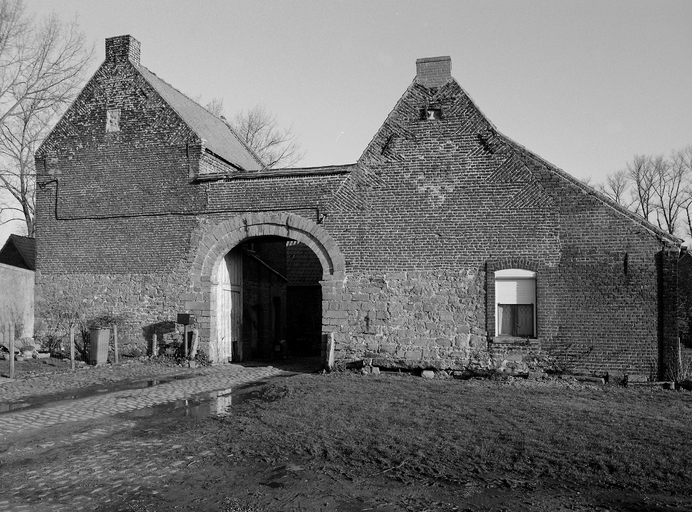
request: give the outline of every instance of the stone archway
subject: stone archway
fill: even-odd
[[[260,237],[274,236],[295,240],[308,246],[319,259],[323,270],[322,280],[323,298],[341,288],[345,279],[345,261],[335,242],[323,227],[293,213],[248,213],[221,222],[205,235],[199,243],[191,269],[192,279],[192,292],[186,295],[185,309],[194,315],[200,328],[201,346],[209,355],[212,362],[218,362],[216,354],[218,325],[217,316],[217,272],[222,259],[235,247],[247,240]],[[323,334],[325,329],[323,318]]]

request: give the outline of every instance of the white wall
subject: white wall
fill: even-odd
[[[21,337],[33,337],[34,327],[34,272],[5,264],[0,264],[0,342],[9,342],[9,336],[13,326],[19,323],[23,325]]]

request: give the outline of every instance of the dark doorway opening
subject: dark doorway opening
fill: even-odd
[[[305,245],[291,240],[287,245],[287,276],[288,280],[287,293],[287,338],[292,353],[298,356],[315,356],[320,354],[322,326],[322,293],[321,282],[323,270],[320,261],[311,249]]]
[[[311,249],[302,243],[279,237],[261,237],[248,240],[238,246],[243,255],[242,270],[243,274],[242,299],[242,360],[275,359],[293,357],[315,356],[320,354],[322,319],[322,299],[321,282],[323,271],[321,263]]]

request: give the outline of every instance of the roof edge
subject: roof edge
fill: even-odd
[[[497,135],[516,150],[525,156],[534,160],[544,166],[551,172],[557,175],[579,189],[598,200],[625,217],[651,232],[658,238],[664,239],[677,245],[681,245],[685,240],[669,233],[654,225],[646,219],[626,208],[589,185],[576,178],[567,172],[546,160],[497,130],[495,130]]]
[[[350,174],[355,166],[355,164],[347,164],[349,165],[320,167],[300,168],[268,169],[257,171],[245,171],[231,174],[227,173],[217,173],[200,175],[195,178],[195,181],[203,182],[207,181],[230,180],[236,181],[241,180],[263,179],[270,178],[279,178],[302,177]]]
[[[232,135],[248,152],[251,157],[261,168],[265,168],[266,166],[259,157],[239,136],[232,128],[226,120],[210,112],[203,106],[173,85],[145,66],[141,64],[130,63],[139,74],[156,92],[160,96],[162,100],[178,117],[202,142],[206,139],[196,130],[179,110],[167,100],[159,90],[156,84],[152,82],[146,74],[141,71],[143,69],[181,96],[193,103],[200,109],[204,110],[208,115],[215,118],[226,127]],[[205,150],[216,158],[244,172],[255,172],[251,169],[247,169],[240,164],[231,162],[210,150],[205,145]]]

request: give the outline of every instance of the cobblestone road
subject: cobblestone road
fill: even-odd
[[[217,367],[188,370],[161,368],[134,372],[134,377],[155,379],[178,378],[150,387],[103,393],[67,401],[50,402],[39,407],[2,413],[0,417],[2,448],[0,455],[0,511],[122,510],[117,506],[108,504],[134,500],[143,493],[150,499],[163,489],[171,476],[192,464],[201,463],[211,452],[187,452],[184,447],[163,439],[128,435],[136,427],[138,411],[164,404],[171,404],[220,390],[222,395],[234,388],[280,375],[289,375],[300,368],[265,366],[245,367],[234,364]],[[28,390],[36,390],[36,381],[15,381],[0,386],[0,403],[32,395]],[[221,410],[231,401],[222,396],[207,403],[212,409]],[[84,387],[83,378],[73,377],[73,388]],[[51,391],[71,389],[68,382],[61,382]]]

